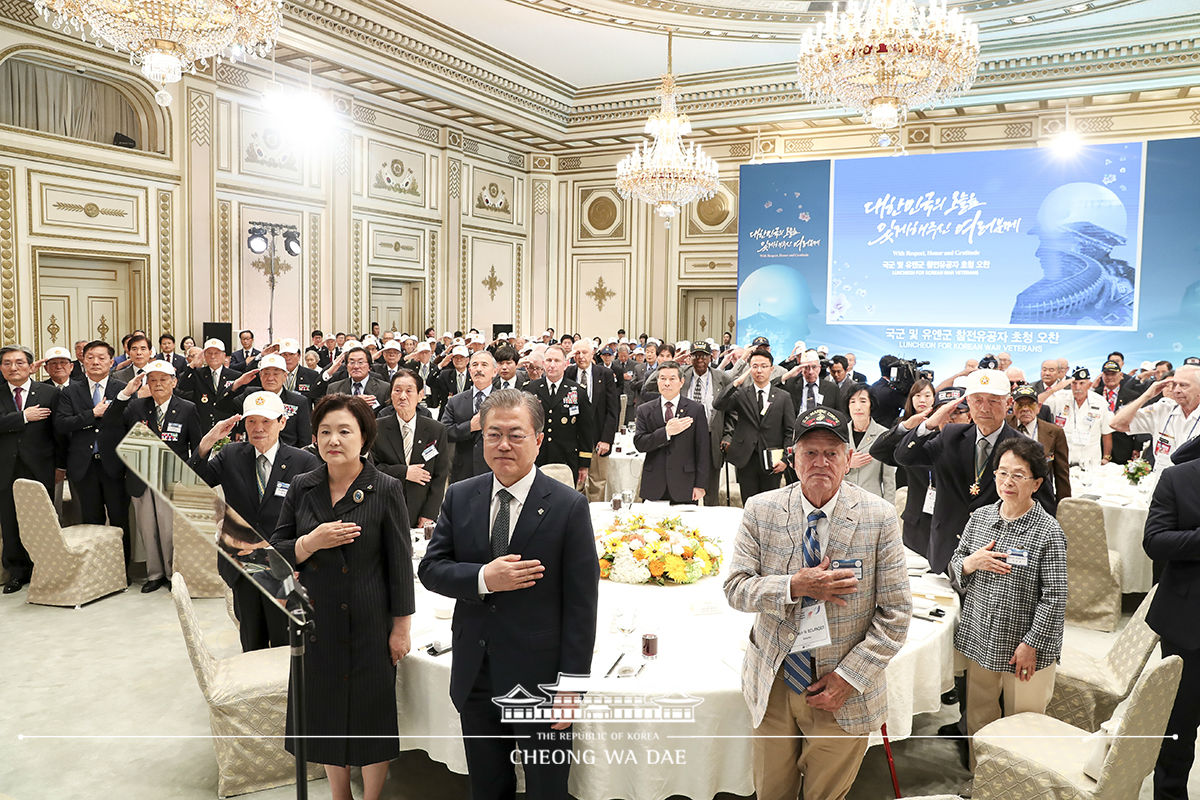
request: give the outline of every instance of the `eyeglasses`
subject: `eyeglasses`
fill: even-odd
[[[532,434],[520,433],[514,433],[504,434],[496,432],[489,432],[484,434],[484,439],[487,444],[492,445],[497,445],[506,440],[511,446],[519,446],[524,443],[527,439],[532,438]]]
[[[1015,483],[1020,483],[1034,478],[1023,473],[1011,473],[1006,470],[995,470],[994,475],[997,483],[1004,482],[1011,480]]]

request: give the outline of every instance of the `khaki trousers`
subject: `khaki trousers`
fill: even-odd
[[[1026,712],[1044,713],[1053,693],[1056,671],[1055,664],[1036,671],[1029,681],[1018,681],[1014,673],[992,671],[981,666],[971,659],[967,659],[966,677],[967,691],[966,721],[968,735],[973,737],[984,726],[1005,716]],[[975,753],[972,745],[970,763],[973,772],[975,766]],[[1003,694],[1003,714],[999,704]]]
[[[132,498],[139,536],[145,550],[146,560],[147,580],[154,580],[171,577],[173,562],[173,510],[169,503],[157,496],[151,488],[147,487],[141,497]]]
[[[868,737],[849,734],[838,725],[832,713],[812,708],[804,697],[792,691],[778,674],[773,682],[763,722],[754,730],[753,775],[757,800],[844,800],[856,778],[868,745]]]
[[[589,467],[588,475],[584,489],[589,502],[602,502],[608,499],[606,496],[609,461],[608,456],[599,456],[593,452]]]

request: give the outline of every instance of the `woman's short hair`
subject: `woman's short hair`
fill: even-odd
[[[479,411],[481,428],[486,426],[489,413],[498,409],[505,409],[524,408],[529,414],[534,433],[539,435],[544,429],[544,411],[540,400],[533,393],[511,388],[492,391],[481,405]]]
[[[1041,443],[1024,435],[1018,435],[1004,439],[996,446],[993,458],[993,468],[998,470],[1001,458],[1004,454],[1009,452],[1027,463],[1033,477],[1045,480],[1049,475],[1049,467],[1046,460],[1045,451]]]
[[[324,418],[333,411],[346,410],[354,417],[359,428],[363,441],[360,455],[365,455],[371,450],[377,434],[377,425],[375,417],[367,402],[360,397],[336,393],[321,397],[312,413],[311,423],[314,433],[318,430]]]
[[[870,409],[873,410],[873,399],[871,395],[869,386],[864,383],[853,383],[849,389],[845,398],[845,405],[848,406],[850,400],[860,393],[866,393]]]

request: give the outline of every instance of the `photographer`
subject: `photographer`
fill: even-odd
[[[903,359],[893,355],[884,355],[879,362],[881,378],[870,386],[872,417],[875,421],[887,428],[893,427],[904,409],[910,391],[914,383],[922,377],[921,367],[929,363]]]

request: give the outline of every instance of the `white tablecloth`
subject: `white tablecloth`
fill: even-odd
[[[1132,486],[1122,473],[1123,466],[1111,463],[1082,472],[1076,467],[1071,470],[1071,481],[1074,495],[1097,500],[1103,510],[1108,548],[1117,551],[1122,558],[1122,591],[1126,593],[1147,593],[1152,585],[1152,563],[1142,547],[1143,536],[1149,502],[1157,477],[1154,473],[1145,477],[1137,487]]]
[[[642,632],[658,634],[660,658],[649,662],[637,677],[619,679],[630,693],[654,695],[681,693],[702,700],[689,723],[576,723],[575,755],[583,760],[572,768],[569,791],[580,800],[658,800],[676,794],[703,799],[721,792],[752,794],[750,720],[740,688],[741,663],[753,615],[730,610],[722,591],[723,573],[686,586],[621,585],[602,580],[599,601],[599,627],[592,674],[606,675],[620,650],[624,638],[610,625],[617,608],[636,608],[638,630],[630,639],[639,644]],[[890,739],[898,740],[911,735],[913,714],[940,710],[940,694],[953,686],[953,629],[958,603],[944,578],[914,578],[914,593],[926,591],[952,597],[942,622],[913,619],[907,643],[887,667]],[[422,749],[457,773],[467,772],[458,719],[448,695],[451,654],[434,657],[418,649],[402,661],[397,677],[401,749]],[[412,626],[415,648],[436,639],[450,641],[449,619],[434,619],[434,608],[449,611],[453,601],[426,593],[418,584],[417,615]],[[741,508],[682,509],[686,522],[719,539],[729,554],[741,519]],[[606,504],[592,504],[593,522],[598,532],[614,516]],[[934,599],[914,597],[917,612],[935,607]],[[641,664],[640,656],[625,655],[621,663]],[[913,555],[912,565],[924,560]]]
[[[644,455],[636,450],[633,444],[633,435],[626,433],[618,433],[614,441],[614,449],[608,457],[608,469],[605,499],[609,500],[627,489],[634,498],[638,497],[642,469],[644,462]],[[615,451],[618,445],[621,452]]]

